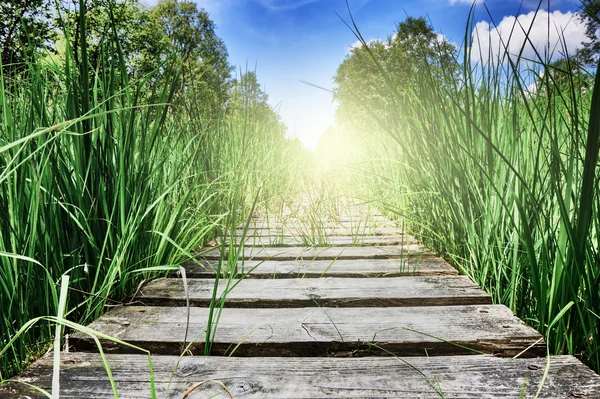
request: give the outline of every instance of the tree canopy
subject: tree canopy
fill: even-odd
[[[447,84],[448,78],[453,78],[458,69],[458,65],[455,59],[456,48],[442,36],[437,34],[424,18],[407,17],[405,21],[398,24],[396,32],[385,41],[373,40],[352,48],[338,69],[334,78],[334,97],[338,102],[337,116],[338,124],[350,130],[360,131],[374,123],[374,119],[382,123],[387,123],[386,117],[391,114],[392,108],[404,105],[406,94],[419,89],[419,80],[424,76],[437,78],[439,84]]]
[[[579,55],[585,64],[596,64],[600,53],[600,0],[581,0],[581,8],[580,17],[586,25],[586,34],[588,41],[582,43],[584,47],[580,50]]]
[[[216,34],[214,24],[205,10],[200,8],[193,1],[161,0],[145,16],[144,29],[138,33],[135,51],[137,55],[137,74],[145,74],[150,72],[167,59],[167,69],[181,68],[182,81],[179,88],[180,96],[190,96],[200,98],[207,106],[206,112],[213,114],[223,107],[227,99],[228,93],[231,88],[231,74],[233,69],[228,62],[228,53],[225,44]]]
[[[53,29],[49,0],[2,0],[0,4],[0,49],[2,65],[13,65],[13,70],[23,70],[23,65],[31,56],[31,52],[41,49],[52,50],[52,40],[56,37]]]

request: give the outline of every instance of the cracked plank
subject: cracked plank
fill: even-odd
[[[473,353],[467,348],[505,356],[513,356],[533,344],[525,356],[544,355],[545,349],[540,334],[515,317],[509,309],[502,305],[362,308],[223,309],[213,345],[213,354],[220,355],[230,354],[234,347],[236,356],[350,356],[358,354],[382,354],[380,350],[369,344],[374,343],[380,348],[399,355],[436,355]],[[114,308],[90,325],[92,329],[162,354],[178,354],[185,333],[187,312],[185,307],[154,307],[130,306]],[[209,309],[192,307],[188,337],[204,337]],[[95,350],[95,345],[90,338],[75,334],[71,340],[79,350]],[[104,341],[107,352],[127,352],[132,350]],[[195,342],[190,349],[197,354],[203,353],[203,342]],[[307,326],[318,342],[308,338],[302,325]]]
[[[441,398],[440,392],[448,399],[485,399],[520,398],[522,389],[526,399],[534,398],[544,374],[546,359],[513,359],[479,355],[475,356],[444,357],[386,358],[377,357],[345,359],[335,358],[234,358],[196,357],[154,356],[152,360],[157,396],[161,398],[181,399],[188,388],[193,384],[208,380],[223,382],[234,398],[260,399],[281,399],[414,398]],[[114,397],[99,354],[76,353],[63,353],[61,363],[61,399],[83,398],[96,399]],[[547,377],[538,398],[600,398],[600,377],[572,356],[556,356],[551,358]],[[120,399],[151,399],[148,360],[145,355],[122,355],[108,354],[108,358],[117,387]],[[52,356],[48,353],[15,379],[49,390],[52,376]],[[45,397],[31,388],[13,382],[0,387],[0,397],[8,399],[28,398],[37,399]],[[217,383],[205,383],[190,394],[190,399],[227,397]]]

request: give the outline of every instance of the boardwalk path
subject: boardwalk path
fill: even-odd
[[[183,398],[187,390],[190,398],[229,397],[221,387],[226,386],[232,398],[509,398],[534,397],[547,367],[543,338],[511,313],[505,306],[491,304],[491,298],[467,279],[378,214],[354,208],[345,218],[310,230],[299,221],[280,223],[256,219],[247,238],[236,240],[247,248],[237,270],[250,273],[228,294],[212,349],[213,357],[202,357],[204,334],[214,282],[213,272],[221,253],[215,249],[204,254],[202,262],[187,264],[187,298],[182,278],[157,279],[143,288],[134,306],[113,308],[90,326],[96,330],[150,350],[153,354],[153,371],[158,397]],[[113,395],[102,360],[92,340],[80,335],[71,340],[76,352],[62,354],[61,397],[75,398],[109,398]],[[548,374],[539,398],[600,398],[600,378],[572,356],[557,356],[550,358]],[[133,349],[102,340],[121,398],[150,398],[148,358]],[[50,389],[53,359],[46,355],[26,370],[17,380]],[[0,398],[32,398],[42,396],[23,385],[12,383],[0,389]],[[200,336],[200,342],[190,344],[189,353],[199,356],[178,358],[187,326],[189,337]],[[325,240],[332,246],[307,248],[302,244]],[[219,285],[219,296],[227,285],[224,280]]]

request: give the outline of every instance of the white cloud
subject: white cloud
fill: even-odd
[[[354,49],[360,48],[363,46],[360,40],[357,40],[348,47],[347,52],[349,53]],[[379,41],[378,39],[371,39],[366,42],[368,46],[369,45],[370,45]]]
[[[536,16],[534,11],[517,16],[505,16],[497,27],[493,27],[486,21],[477,22],[472,33],[472,48],[471,57],[472,61],[486,63],[491,55],[495,61],[499,55],[504,55],[505,49],[512,56],[517,56],[526,41],[526,33],[529,32],[529,37],[522,54],[524,58],[536,59],[536,49],[543,59],[548,51],[548,42],[550,46],[550,54],[555,58],[565,55],[565,50],[568,54],[572,54],[582,46],[581,42],[586,40],[585,31],[585,26],[576,13],[570,11],[565,13],[557,10],[549,14],[542,9]],[[548,18],[550,18],[550,31],[548,31]]]
[[[456,42],[450,40],[446,35],[442,33],[438,33],[436,38],[438,43],[442,45],[445,41],[456,48],[460,47],[459,46]]]
[[[348,51],[349,52],[354,49],[362,47],[362,43],[358,40],[357,40],[349,46]]]

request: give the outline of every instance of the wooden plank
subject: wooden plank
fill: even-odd
[[[322,247],[331,246],[380,246],[417,244],[417,240],[414,237],[406,235],[358,235],[356,236],[335,236],[327,237],[326,241],[327,245],[318,245]],[[303,236],[252,235],[245,237],[244,246],[265,246],[278,247],[309,246],[315,240],[311,237]],[[238,237],[236,241],[238,245],[242,242],[241,237]]]
[[[341,224],[346,225],[391,225],[397,223],[385,217],[350,217],[328,218],[324,217],[316,220],[314,217],[308,215],[305,217],[300,216],[265,218],[252,218],[250,221],[250,225],[272,226],[277,225],[291,225],[308,226],[312,223],[324,225],[328,224],[333,225]]]
[[[348,218],[344,217],[338,218],[330,218],[324,217],[320,218],[316,218],[311,214],[306,216],[298,216],[283,218],[279,217],[269,218],[254,218],[249,221],[249,226],[255,228],[279,228],[288,226],[293,227],[297,227],[307,229],[312,226],[327,227],[331,228],[338,227],[397,227],[397,224],[402,222],[395,222],[387,218],[380,217],[368,218]],[[244,227],[248,221],[241,222],[239,227]]]
[[[254,213],[250,218],[254,220],[269,220],[285,218],[285,219],[304,218],[308,216],[314,216],[316,212],[307,212],[308,207],[299,207],[294,209],[290,208],[284,209],[279,209],[275,212],[264,212],[256,209]],[[390,220],[388,217],[383,215],[379,211],[375,212],[364,209],[342,209],[338,208],[338,212],[326,213],[318,216],[324,219],[362,219],[369,218]]]
[[[441,258],[426,258],[396,259],[335,260],[337,261],[325,260],[262,261],[252,260],[238,262],[237,271],[241,274],[247,274],[247,278],[294,278],[298,277],[317,278],[322,276],[351,278],[364,277],[381,277],[418,276],[457,275],[458,271]],[[206,278],[214,276],[218,261],[200,260],[196,262],[191,261],[184,264],[187,276],[193,278]]]
[[[345,227],[337,227],[333,228],[321,229],[320,232],[328,237],[335,236],[371,235],[375,236],[396,235],[400,235],[406,233],[401,229],[394,227],[384,227],[361,229],[352,229]],[[303,235],[317,236],[317,234],[307,234],[311,232],[305,228],[301,228],[293,229],[286,226],[285,228],[255,228],[251,227],[246,230],[247,236],[259,236],[270,235],[296,237],[296,236]],[[236,229],[236,234],[241,235],[243,228]]]
[[[513,398],[534,398],[543,378],[546,359],[515,359],[479,355],[454,357],[418,357],[407,359],[370,357],[349,359],[329,358],[234,358],[155,356],[151,359],[158,398],[182,398],[189,387],[203,381],[218,381],[224,384],[234,398],[256,399],[261,398],[282,399],[413,398],[486,399]],[[63,353],[61,364],[61,398],[112,398],[113,394],[100,355],[85,353]],[[550,358],[550,367],[538,398],[600,398],[600,377],[572,356],[555,356]],[[107,358],[121,399],[150,399],[148,356],[108,354]],[[51,388],[52,356],[48,354],[36,362],[14,381],[23,381],[46,390]],[[27,398],[36,399],[45,397],[27,386],[14,382],[0,387],[0,397],[8,399]],[[216,382],[202,384],[190,394],[190,399],[227,397]]]
[[[311,279],[240,280],[233,290],[228,289],[226,279],[220,282],[217,292],[217,299],[227,290],[226,307],[250,308],[281,307],[308,307],[312,306],[331,307],[426,306],[491,304],[491,297],[464,276],[435,277],[407,277],[380,279],[366,278],[347,279],[333,278]],[[165,278],[152,281],[144,287],[136,298],[136,304],[163,306],[186,306],[186,298],[182,279]],[[214,279],[187,279],[187,289],[191,306],[209,306],[214,288]]]
[[[264,221],[254,222],[251,221],[248,227],[256,229],[282,229],[286,228],[295,231],[309,231],[312,229],[317,229],[321,230],[326,229],[344,228],[353,231],[359,231],[380,228],[399,228],[394,222],[388,221],[347,222],[341,222],[325,221],[312,223],[306,222],[291,221],[285,222],[268,222]],[[244,228],[246,225],[241,225],[237,228]]]
[[[461,354],[472,354],[474,350],[506,356],[513,356],[532,346],[523,356],[536,356],[545,354],[545,346],[538,332],[526,326],[503,305],[469,305],[461,306],[363,308],[225,309],[221,315],[212,348],[214,355],[259,356],[346,356],[393,353],[402,356]],[[144,348],[158,354],[179,354],[186,331],[188,311],[185,307],[162,307],[122,306],[111,310],[90,325],[92,329]],[[209,312],[207,308],[190,307],[188,337],[200,337],[189,349],[195,354],[203,353],[205,331]],[[78,333],[73,336],[71,341],[78,350],[97,350],[92,338]],[[129,348],[102,339],[106,352],[132,352]]]
[[[323,215],[318,215],[322,220],[343,221],[372,220],[381,220],[390,221],[391,219],[379,213],[378,214],[358,211],[342,211],[335,214]],[[265,213],[255,213],[251,216],[251,220],[263,221],[305,219],[308,217],[314,217],[314,212],[292,211],[285,211],[281,212],[264,214]]]
[[[327,247],[323,248],[305,247],[284,247],[280,248],[266,247],[253,247],[245,249],[243,256],[244,259],[262,260],[293,260],[304,259],[313,260],[320,259],[324,260],[349,259],[397,259],[409,257],[431,256],[433,253],[421,245],[414,244],[399,246],[356,247]],[[202,258],[209,260],[217,260],[221,257],[219,248],[214,248],[207,251],[203,250]]]

